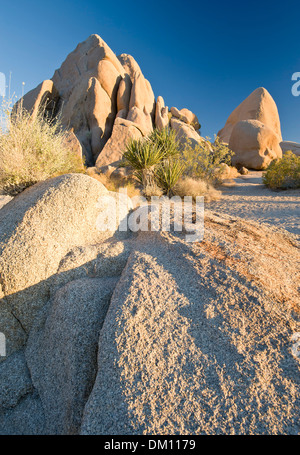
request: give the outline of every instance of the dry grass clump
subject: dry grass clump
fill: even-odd
[[[6,126],[0,130],[0,189],[4,194],[14,195],[22,191],[26,188],[38,182],[43,181],[49,178],[68,173],[83,172],[84,170],[82,159],[72,150],[66,146],[66,142],[67,132],[64,132],[60,126],[59,122],[50,122],[44,118],[42,114],[33,119],[28,112],[20,108],[11,115],[9,111],[6,114],[7,118]]]
[[[228,164],[222,164],[220,167],[220,178],[223,180],[229,180],[237,178],[240,175],[238,171],[235,167],[227,165]]]
[[[153,197],[159,197],[163,196],[164,193],[162,189],[154,183],[155,184],[149,185],[143,189],[143,194],[147,199]]]
[[[204,196],[205,201],[210,202],[210,201],[219,200],[221,197],[221,191],[219,191],[211,184],[203,180],[196,179],[191,177],[186,177],[179,180],[175,186],[173,192],[177,195],[181,197],[187,196],[191,196],[195,200],[197,196]]]

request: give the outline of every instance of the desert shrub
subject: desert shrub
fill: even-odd
[[[14,195],[20,192],[26,188],[40,181],[66,173],[77,172],[83,172],[84,168],[81,158],[75,153],[67,147],[66,142],[67,133],[63,131],[58,122],[48,122],[41,113],[36,118],[32,118],[29,113],[21,107],[10,116],[10,110],[6,111],[6,126],[0,130],[0,188],[4,193]]]
[[[263,174],[263,183],[267,186],[272,189],[281,189],[296,188],[300,188],[300,157],[295,155],[292,151],[287,151],[281,159],[273,161],[269,166],[267,170]]]
[[[144,194],[151,194],[156,187],[159,181],[163,182],[163,170],[164,166],[171,168],[170,159],[174,160],[173,163],[179,154],[179,145],[176,137],[176,133],[168,128],[158,131],[160,130],[154,130],[149,137],[138,140],[132,140],[127,144],[120,167],[129,167],[134,170],[134,175],[143,186]],[[162,189],[167,191],[167,182]],[[175,165],[174,167],[174,174],[175,172]]]
[[[153,185],[149,185],[143,190],[143,194],[147,199],[153,197],[160,197],[163,195],[163,191],[161,187],[154,183]]]
[[[204,196],[205,201],[210,202],[208,201],[219,200],[221,196],[221,192],[214,188],[214,186],[206,181],[192,178],[190,177],[182,177],[176,184],[173,189],[173,193],[183,198],[185,196],[191,196],[195,200],[197,196]]]
[[[233,153],[226,145],[221,142],[216,135],[214,143],[210,142],[208,138],[193,146],[188,142],[183,151],[183,158],[185,165],[185,174],[191,177],[208,181],[212,183],[217,183],[222,180],[222,171],[223,173],[222,165],[225,164],[230,165]]]
[[[214,144],[207,140],[202,142],[195,146],[188,142],[183,150],[177,138],[176,131],[166,128],[160,131],[156,129],[146,139],[130,141],[126,148],[121,166],[130,166],[134,171],[134,175],[143,184],[143,190],[145,195],[156,193],[156,185],[168,196],[174,194],[173,190],[179,180],[182,176],[189,177],[195,181],[204,180],[210,183],[210,191],[212,194],[212,184],[219,182],[224,178],[224,170],[231,162],[232,151],[216,137]],[[186,197],[187,184],[186,182],[184,194]]]

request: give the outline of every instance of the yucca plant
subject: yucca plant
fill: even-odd
[[[160,147],[153,143],[148,139],[141,140],[130,140],[126,147],[120,167],[129,167],[133,169],[133,173],[143,186],[145,188],[154,184],[154,171],[156,166],[164,159],[165,155],[164,150]]]
[[[145,194],[149,192],[148,189],[155,188],[156,186],[156,175],[158,167],[169,158],[178,156],[179,152],[179,145],[176,136],[176,132],[169,129],[168,127],[160,131],[156,129],[151,133],[149,137],[138,140],[132,140],[127,144],[120,167],[129,167],[133,169],[135,177],[140,181],[143,186]]]
[[[150,141],[157,146],[163,149],[166,158],[179,156],[180,152],[180,145],[178,140],[176,131],[166,127],[161,130],[155,129],[153,131],[150,135],[149,138]]]
[[[161,187],[165,194],[172,196],[172,191],[174,187],[184,171],[184,166],[182,162],[176,159],[172,158],[163,161],[157,169],[155,176],[157,184]]]

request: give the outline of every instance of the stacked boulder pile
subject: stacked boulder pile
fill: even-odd
[[[71,147],[78,153],[83,156],[87,165],[103,169],[107,166],[117,163],[121,158],[127,141],[132,138],[137,139],[147,136],[152,132],[154,127],[160,129],[169,126],[179,132],[181,140],[190,139],[195,143],[200,142],[202,138],[198,132],[200,127],[197,117],[187,109],[172,108],[170,114],[161,95],[156,100],[150,83],[144,76],[139,66],[133,57],[127,54],[122,54],[117,57],[105,42],[97,35],[91,35],[87,40],[79,44],[74,51],[69,54],[59,69],[56,70],[51,80],[44,81],[36,88],[26,94],[21,101],[24,108],[36,115],[41,109],[45,109],[46,115],[55,116],[59,111],[62,124],[68,131],[68,141]]]

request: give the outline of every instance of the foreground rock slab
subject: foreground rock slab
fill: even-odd
[[[47,434],[77,434],[80,428],[83,408],[92,388],[95,379],[98,338],[107,311],[110,298],[116,283],[116,278],[87,278],[73,281],[58,290],[51,302],[43,308],[43,315],[39,319],[31,332],[26,351],[26,356],[33,383],[40,396],[45,414],[45,430]]]
[[[234,218],[209,214],[206,218],[206,236],[202,243],[186,244],[183,235],[161,234],[141,234],[136,251],[131,256],[116,288],[100,335],[97,378],[84,411],[81,434],[127,435],[134,434],[298,434],[300,430],[298,417],[300,408],[299,360],[292,355],[292,336],[299,331],[299,314],[300,306],[297,284],[299,277],[299,249],[292,237],[255,223],[251,223]]]
[[[86,175],[78,174],[67,174],[33,186],[16,197],[2,208],[0,212],[0,271],[1,276],[0,293],[0,331],[5,334],[7,342],[7,352],[8,356],[24,345],[28,334],[38,310],[49,298],[50,288],[61,261],[67,254],[71,250],[77,246],[84,246],[101,242],[114,235],[117,225],[102,231],[97,228],[102,219],[107,215],[107,203],[104,196],[110,194],[102,184]],[[128,210],[125,200],[123,209],[124,217]]]

